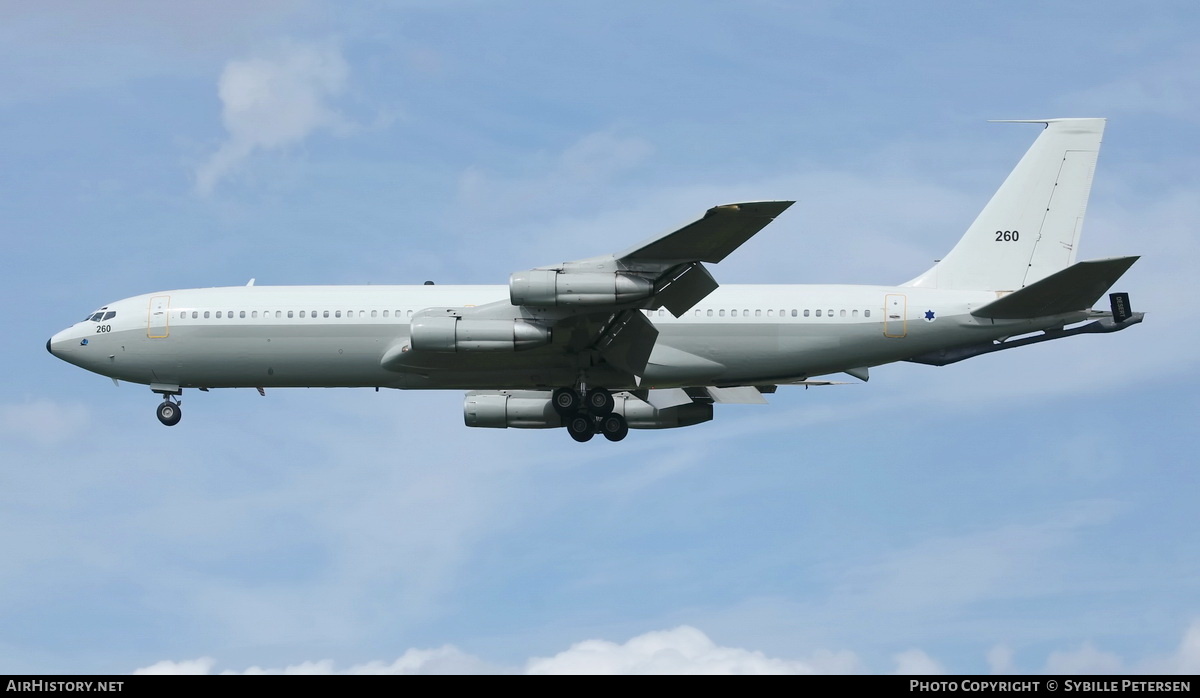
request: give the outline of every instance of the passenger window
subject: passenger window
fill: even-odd
[[[413,312],[412,310],[408,310],[407,312],[407,316],[410,317],[411,317]]]
[[[371,313],[371,317],[373,318],[377,317],[377,310],[372,310]]]
[[[222,311],[216,311],[215,315],[216,319],[218,319],[222,318]]]
[[[713,310],[712,309],[708,309],[707,311],[707,315],[708,317],[712,317],[714,314]]]
[[[204,319],[208,319],[210,316],[210,311],[204,311],[203,314]]]
[[[870,310],[868,309],[869,310],[864,310],[864,317],[870,317]]]
[[[701,310],[697,309],[694,311],[696,317],[700,317],[701,313]]]
[[[244,318],[247,316],[246,315],[245,311],[239,311],[239,318]]]
[[[318,312],[314,309],[311,313],[310,317],[314,319],[318,318]]]
[[[335,316],[336,318],[340,318],[342,314],[343,313],[339,310],[337,311],[335,311]]]
[[[282,311],[276,309],[275,314],[275,318],[278,319],[282,317]]]
[[[809,309],[805,309],[803,312],[803,317],[809,317],[810,315],[810,311]]]
[[[258,317],[258,311],[252,311],[251,314],[252,319]]]
[[[299,312],[299,317],[301,318],[305,318],[306,316],[306,311],[302,310],[300,311]]]
[[[815,316],[817,317],[821,317],[822,315],[822,311],[819,309],[818,308],[815,312]]]
[[[791,317],[797,317],[797,309],[792,309],[791,312]]]
[[[659,309],[658,314],[661,317],[665,316],[665,310],[663,309]]]
[[[389,316],[389,312],[388,310],[384,310],[382,314],[382,315],[384,318],[388,318]]]
[[[289,319],[293,318],[293,312],[295,311],[290,310],[288,311],[287,312],[287,316]]]
[[[757,317],[761,317],[762,313],[761,309],[756,309],[755,312],[755,316]]]
[[[832,317],[834,316],[834,312],[831,308],[828,312],[828,317]]]
[[[852,310],[852,317],[857,318],[858,316],[858,310],[856,309],[854,310]]]
[[[358,313],[358,317],[360,318],[364,318],[365,316],[365,311],[361,310],[359,310]]]
[[[744,309],[743,312],[743,316],[748,317],[749,315],[749,311],[748,309]]]
[[[843,309],[839,311],[840,318],[841,317],[846,317],[846,311]]]
[[[774,311],[772,309],[768,309],[767,314],[768,318],[769,317],[773,316]]]

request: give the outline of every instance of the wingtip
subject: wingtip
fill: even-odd
[[[753,212],[760,213],[764,212],[773,215],[778,215],[797,202],[793,200],[764,200],[762,201],[754,201],[733,203],[714,206],[709,211],[710,213],[727,212]]]

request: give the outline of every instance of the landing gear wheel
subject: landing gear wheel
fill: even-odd
[[[595,435],[595,421],[592,416],[584,412],[578,412],[572,416],[567,420],[566,425],[568,432],[573,439],[578,442],[587,442]]]
[[[602,388],[594,388],[588,391],[586,398],[586,404],[588,411],[597,416],[603,417],[612,413],[614,406],[614,398],[610,392]]]
[[[602,432],[607,439],[614,442],[620,441],[627,436],[629,429],[627,422],[624,417],[618,414],[609,414],[601,419],[599,425]]]
[[[556,412],[565,417],[573,414],[579,410],[582,400],[578,392],[570,388],[557,388],[552,395],[552,404]]]
[[[157,411],[157,417],[162,424],[168,426],[173,426],[179,423],[182,415],[180,406],[177,403],[167,400],[159,404]]]

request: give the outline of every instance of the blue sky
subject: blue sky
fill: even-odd
[[[1200,671],[1200,542],[1197,538],[1197,330],[1189,320],[1200,214],[1200,13],[1192,3],[961,3],[779,2],[431,3],[213,2],[187,9],[126,0],[46,6],[0,2],[0,232],[5,246],[3,290],[12,305],[0,344],[9,369],[0,402],[0,672],[261,671],[859,671],[1035,672]],[[874,370],[869,384],[777,392],[770,406],[722,406],[712,423],[580,448],[559,431],[475,430],[461,426],[461,394],[319,390],[185,394],[187,420],[170,430],[157,423],[150,391],[88,374],[46,355],[44,339],[100,304],[153,290],[246,283],[504,283],[513,270],[618,250],[691,219],[713,204],[749,199],[796,198],[797,205],[713,271],[721,282],[902,283],[949,249],[1037,134],[1036,126],[986,124],[988,118],[1109,117],[1080,258],[1143,254],[1120,284],[1148,320],[1126,333],[1070,339],[939,368],[904,364]]]

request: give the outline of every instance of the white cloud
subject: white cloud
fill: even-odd
[[[76,404],[64,404],[45,399],[40,399],[20,404],[0,405],[0,432],[27,439],[42,445],[51,445],[63,442],[83,432],[90,423],[90,413],[86,407]]]
[[[167,660],[161,661],[147,667],[137,669],[132,673],[136,675],[208,675],[215,664],[215,659],[204,657],[193,660],[173,661]]]
[[[942,675],[947,673],[943,666],[923,651],[915,648],[894,655],[893,659],[896,665],[895,674],[904,675]]]
[[[551,658],[534,658],[527,663],[526,672],[530,674],[764,674],[797,674],[840,673],[857,669],[858,659],[849,653],[823,654],[818,661],[789,660],[767,657],[762,652],[718,646],[700,630],[689,626],[681,626],[671,630],[651,632],[631,639],[623,645],[601,640],[589,640],[578,643]]]
[[[428,650],[411,649],[392,662],[373,661],[351,666],[344,670],[338,670],[331,659],[304,662],[280,668],[267,668],[253,666],[241,671],[224,670],[218,673],[225,675],[407,675],[434,674],[472,674],[499,673],[498,668],[488,664],[451,646],[447,645],[440,648]],[[176,662],[167,660],[133,671],[135,675],[155,674],[164,675],[204,675],[213,673],[215,660],[204,657],[199,659]]]
[[[473,656],[466,654],[449,644],[440,648],[428,650],[420,649],[409,649],[393,662],[374,661],[351,666],[344,670],[336,670],[334,661],[328,659],[291,665],[281,669],[272,669],[255,666],[240,672],[226,670],[220,673],[227,675],[239,674],[250,675],[330,675],[335,674],[358,675],[413,675],[436,674],[447,675],[497,673],[496,668]]]
[[[1133,673],[1149,674],[1167,674],[1190,675],[1200,674],[1200,618],[1192,622],[1186,630],[1179,646],[1174,653],[1165,657],[1153,658],[1138,664],[1134,669]]]
[[[334,674],[383,675],[524,673],[533,675],[564,674],[612,675],[647,674],[692,674],[715,675],[752,674],[850,674],[868,671],[858,656],[850,651],[817,650],[806,659],[772,658],[759,651],[717,645],[704,632],[686,625],[667,630],[653,631],[634,637],[623,644],[597,639],[581,641],[553,657],[528,659],[522,671],[486,662],[449,644],[435,649],[410,649],[393,662],[371,661],[339,670],[331,659],[304,662],[282,668],[251,667],[242,671],[222,670],[221,674],[280,674],[295,675]],[[1130,664],[1120,656],[1085,643],[1077,649],[1050,652],[1043,671],[1048,674],[1100,674],[1123,673]],[[1200,619],[1189,625],[1177,650],[1166,657],[1154,657],[1132,664],[1132,673],[1193,674],[1200,670]],[[945,666],[917,647],[892,655],[896,675],[940,675],[950,673]],[[212,674],[216,661],[207,657],[176,662],[167,660],[135,670],[134,674]],[[1013,651],[1006,645],[997,645],[987,652],[986,659],[993,674],[1021,673],[1013,662]]]
[[[218,181],[236,169],[241,162],[257,150],[274,150],[297,144],[319,129],[336,129],[345,125],[345,121],[329,104],[329,100],[343,91],[348,77],[348,66],[336,48],[288,43],[265,56],[229,62],[220,76],[218,90],[222,105],[222,121],[229,135],[220,148],[196,172],[196,190],[202,194],[210,193]]]

